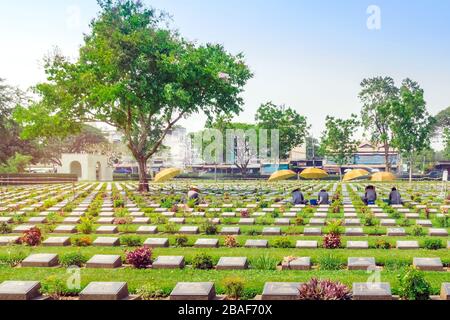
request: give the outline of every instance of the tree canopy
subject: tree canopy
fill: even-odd
[[[284,106],[285,105],[278,106],[269,101],[268,103],[262,104],[257,111],[255,118],[257,125],[261,128],[269,130],[279,130],[279,135],[280,139],[279,143],[280,151],[280,156],[285,159],[289,157],[289,152],[295,147],[305,143],[305,138],[309,129],[307,122],[307,118],[301,115],[295,110],[293,108]]]
[[[339,173],[342,174],[341,169],[343,165],[351,163],[354,155],[357,151],[359,142],[354,137],[354,133],[360,124],[356,115],[352,114],[351,118],[347,119],[343,119],[327,116],[326,121],[326,130],[323,132],[321,140],[320,153],[336,163],[339,167]]]
[[[412,178],[412,170],[414,155],[430,148],[430,140],[435,122],[434,118],[429,115],[426,108],[426,103],[424,99],[424,92],[418,83],[406,78],[402,83],[400,91],[400,98],[392,103],[393,117],[392,122],[393,140],[393,144],[408,160],[410,168],[410,181]]]
[[[53,136],[57,133],[64,135],[79,130],[83,122],[104,122],[114,127],[123,134],[131,152],[139,164],[141,191],[148,191],[146,163],[159,149],[168,133],[179,120],[200,112],[204,113],[210,118],[217,114],[236,114],[240,112],[243,101],[240,95],[246,82],[253,76],[243,61],[243,54],[234,55],[225,51],[223,46],[215,44],[198,45],[188,41],[166,26],[167,17],[154,9],[146,7],[140,2],[128,0],[99,0],[101,10],[97,18],[92,21],[90,31],[85,35],[78,59],[73,62],[57,53],[47,59],[45,69],[49,81],[36,85],[36,91],[41,97],[40,101],[23,111],[19,118],[25,126],[24,136]]]
[[[399,90],[395,85],[394,80],[390,77],[373,77],[375,78],[364,79],[361,83],[361,90],[359,94],[359,97],[363,105],[361,113],[362,124],[364,129],[368,131],[371,142],[377,145],[383,145],[384,148],[386,171],[390,170],[391,164],[389,158],[389,151],[392,141],[392,131],[391,124],[393,113],[392,106],[392,102],[398,99]]]

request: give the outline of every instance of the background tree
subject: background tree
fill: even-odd
[[[435,124],[434,126],[435,132],[437,136],[441,136],[442,135],[444,130],[450,128],[450,107],[447,108],[439,112],[435,117]]]
[[[33,159],[38,156],[34,141],[23,140],[20,138],[21,128],[14,120],[12,116],[13,111],[16,105],[20,103],[25,103],[26,99],[25,93],[16,88],[6,84],[5,80],[0,78],[0,158],[0,164],[5,164],[17,153],[33,155]]]
[[[444,139],[444,152],[443,150],[444,159],[449,160],[450,160],[450,130],[449,128],[445,128],[447,129],[444,129],[444,135],[443,133]]]
[[[24,136],[41,135],[53,136],[57,133],[65,133],[79,130],[82,123],[91,122],[101,122],[109,124],[123,134],[130,150],[139,165],[139,191],[148,191],[147,162],[160,148],[168,132],[182,119],[201,112],[210,118],[217,114],[236,114],[240,112],[243,101],[240,95],[251,73],[244,63],[242,54],[234,55],[227,53],[222,46],[213,44],[197,45],[184,39],[177,33],[167,28],[165,16],[153,9],[145,7],[142,3],[129,0],[98,0],[101,10],[98,17],[91,23],[90,32],[86,35],[77,61],[73,62],[57,54],[46,61],[45,70],[50,82],[38,84],[35,91],[43,98],[21,114],[26,126]]]
[[[259,156],[258,151],[258,145],[259,141],[258,128],[255,124],[242,123],[238,122],[232,122],[232,117],[220,116],[214,121],[208,121],[205,126],[207,130],[211,129],[218,130],[221,134],[223,139],[222,142],[223,149],[221,150],[224,161],[228,163],[231,160],[234,165],[240,170],[243,176],[247,175],[249,165],[252,159],[255,159]],[[202,151],[211,143],[211,141],[202,140]],[[196,134],[201,135],[207,131],[205,130]]]
[[[26,171],[26,167],[31,163],[32,157],[27,155],[24,155],[17,153],[16,154],[8,159],[5,164],[0,164],[0,173],[9,173],[7,174],[23,173]]]
[[[342,178],[342,166],[346,164],[352,164],[354,155],[357,151],[357,147],[360,141],[355,140],[353,137],[355,130],[359,127],[360,123],[355,115],[353,113],[350,119],[340,119],[328,116],[326,119],[326,129],[323,133],[321,140],[320,150],[320,154],[333,161],[338,165],[340,178]]]
[[[424,92],[417,83],[409,79],[405,79],[402,83],[399,100],[392,103],[393,117],[392,121],[393,141],[394,145],[408,161],[409,167],[409,180],[412,181],[412,175],[414,160],[414,156],[429,148],[435,122],[434,118],[429,115],[426,108],[426,103],[424,99]]]
[[[320,147],[320,143],[318,139],[310,135],[306,139],[306,156],[307,160],[320,160],[320,156],[319,151]]]
[[[64,137],[57,136],[38,138],[39,143],[37,152],[39,161],[45,163],[50,163],[54,165],[61,166],[61,155],[64,153],[75,153],[80,154],[84,153],[95,154],[107,154],[103,151],[110,144],[100,129],[94,127],[86,124],[83,124],[80,128],[80,132]]]
[[[376,145],[383,145],[384,149],[386,171],[390,171],[391,167],[389,156],[389,152],[392,140],[391,120],[392,116],[392,109],[391,111],[392,102],[397,100],[399,91],[391,77],[376,77],[374,78],[364,79],[361,84],[362,89],[358,96],[363,104],[361,115],[363,128],[369,132],[371,142]]]
[[[295,147],[304,144],[309,127],[307,123],[307,118],[299,114],[292,108],[284,106],[278,106],[269,101],[268,103],[262,104],[257,111],[255,119],[258,126],[263,129],[272,130],[279,130],[280,139],[279,143],[280,149],[280,157],[287,159],[291,150]]]

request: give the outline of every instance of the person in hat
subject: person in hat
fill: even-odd
[[[301,192],[299,188],[297,188],[292,191],[292,202],[295,206],[296,205],[306,204],[307,202],[304,197],[303,193]]]
[[[191,186],[189,191],[188,194],[188,201],[195,200],[195,205],[198,205],[200,202],[200,194],[199,196],[200,191],[198,187],[194,186]]]
[[[323,189],[319,192],[318,197],[318,204],[321,205],[326,205],[330,204],[329,197],[329,196],[328,192],[324,189]]]
[[[396,187],[393,187],[390,193],[389,198],[389,205],[401,205],[403,202],[401,198],[401,196],[399,192]]]

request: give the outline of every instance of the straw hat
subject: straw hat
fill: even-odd
[[[198,192],[200,192],[200,189],[196,186],[192,186],[191,185],[190,190]]]

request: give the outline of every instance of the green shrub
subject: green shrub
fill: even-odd
[[[81,247],[86,247],[92,245],[92,239],[89,237],[80,237],[75,239],[74,242],[75,245]]]
[[[130,247],[137,247],[142,246],[143,242],[143,239],[138,236],[124,236],[120,238],[120,243],[123,245]]]
[[[177,227],[175,223],[172,223],[170,222],[166,224],[164,228],[166,233],[171,234],[173,234],[177,232]]]
[[[21,263],[28,255],[28,254],[20,250],[7,250],[10,252],[0,254],[0,267],[3,266],[15,267]]]
[[[81,222],[77,227],[78,231],[83,234],[91,234],[93,231],[94,225],[92,221],[88,218],[81,218]]]
[[[423,272],[420,271],[411,266],[411,267],[405,269],[402,273],[398,275],[399,287],[399,294],[400,298],[407,300],[430,300],[431,287],[429,283],[425,279]]]
[[[177,235],[175,239],[175,245],[178,247],[185,247],[187,245],[188,241],[188,237],[185,235]]]
[[[49,277],[42,281],[41,282],[41,293],[48,295],[51,299],[58,300],[62,297],[71,295],[75,294],[77,290],[71,290],[67,287],[66,282],[63,278],[55,276],[49,276]]]
[[[426,249],[433,250],[438,250],[442,248],[443,248],[443,244],[441,240],[439,239],[430,239],[432,238],[424,240],[424,246]]]
[[[137,289],[136,294],[139,295],[141,300],[152,300],[161,299],[167,297],[168,295],[164,293],[164,291],[160,289],[157,285],[151,284],[147,284]]]
[[[416,226],[413,226],[411,230],[411,234],[414,236],[423,236],[425,233],[423,227],[419,225],[414,225]]]
[[[339,270],[343,268],[344,264],[340,258],[334,255],[324,255],[319,258],[319,268],[322,270]]]
[[[291,248],[292,245],[291,241],[287,238],[279,238],[273,241],[273,247],[278,248]]]
[[[259,235],[259,231],[255,229],[250,229],[246,231],[245,230],[245,234],[249,236],[255,236]]]
[[[252,268],[260,270],[276,270],[277,265],[279,261],[276,259],[267,254],[265,254],[265,255],[257,257],[257,258],[253,260],[251,264]]]
[[[377,240],[375,243],[375,248],[380,249],[390,249],[392,248],[392,244],[389,242],[385,240],[381,239],[382,240]]]
[[[206,235],[213,235],[217,234],[218,228],[217,230],[217,226],[210,221],[207,220],[203,225],[202,227]]]
[[[192,261],[192,266],[194,269],[207,270],[211,269],[213,268],[213,264],[212,257],[209,255],[205,253],[200,253],[196,255],[195,255]]]
[[[244,279],[243,279],[239,277],[228,277],[223,280],[223,284],[225,289],[225,293],[229,299],[237,300],[243,296],[244,292],[244,287],[245,283]]]
[[[7,234],[12,232],[12,228],[11,227],[8,223],[4,222],[3,222],[1,223],[0,224],[0,234]]]
[[[59,260],[60,264],[65,267],[69,267],[73,266],[82,267],[88,260],[86,256],[85,256],[80,252],[70,252],[60,255]]]
[[[449,228],[450,226],[450,220],[448,215],[443,216],[445,217],[436,218],[435,221],[436,225],[441,228]]]

